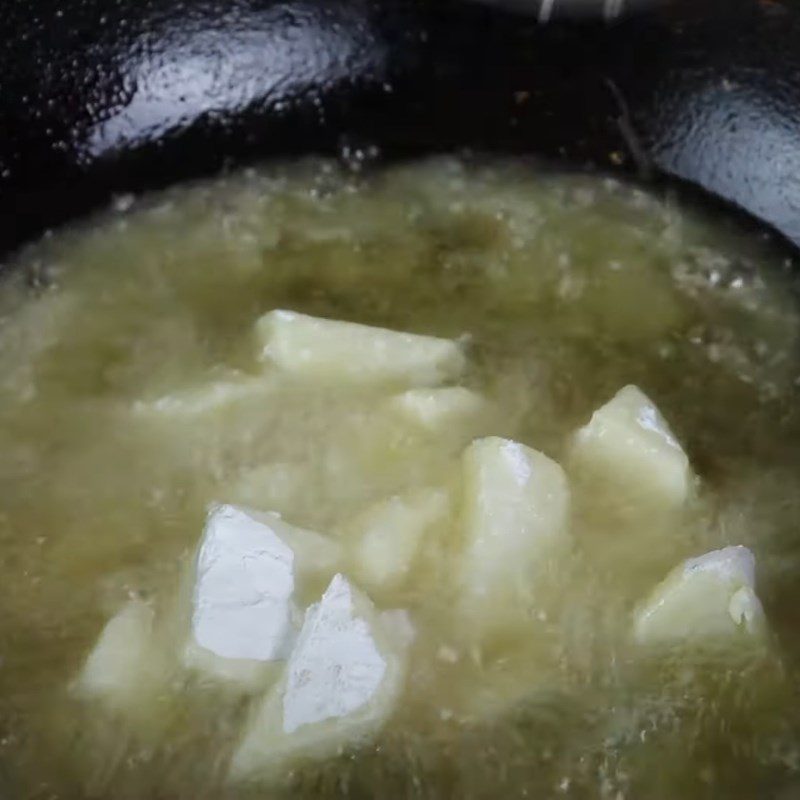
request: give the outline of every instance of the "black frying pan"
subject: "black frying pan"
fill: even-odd
[[[459,148],[539,154],[578,168],[600,168],[647,177],[682,179],[738,206],[800,245],[800,3],[790,0],[683,0],[615,24],[562,21],[542,28],[535,20],[456,0],[2,0],[0,16],[0,252],[108,200],[113,193],[139,190],[212,173],[221,167],[253,159],[310,152],[343,154],[351,160],[401,156]]]
[[[113,194],[159,187],[250,160],[312,152],[341,155],[356,167],[376,157],[390,158],[458,149],[537,154],[571,167],[608,170],[648,180],[683,181],[707,190],[706,201],[728,201],[800,247],[800,0],[681,0],[616,24],[561,21],[542,28],[535,20],[455,0],[0,0],[0,253],[68,219],[107,202]]]

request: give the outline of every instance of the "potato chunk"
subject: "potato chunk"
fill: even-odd
[[[432,389],[410,389],[391,398],[388,404],[390,409],[401,419],[424,431],[436,432],[478,421],[487,414],[487,401],[478,394],[463,387],[455,386]]]
[[[336,575],[318,603],[309,607],[297,642],[281,679],[259,703],[242,740],[235,752],[231,768],[232,779],[245,779],[275,771],[300,758],[321,759],[335,754],[344,747],[358,744],[376,733],[392,713],[403,686],[407,648],[409,643],[409,632],[393,618],[377,614],[370,600],[341,575]]]
[[[354,323],[317,318],[289,311],[277,310],[261,316],[256,326],[261,358],[288,373],[324,380],[397,383],[415,386],[435,386],[459,376],[465,365],[465,358],[459,345],[454,341],[428,336],[398,332]]]
[[[609,495],[609,504],[619,511],[630,510],[633,514],[679,510],[690,496],[693,480],[688,459],[666,422],[652,402],[637,387],[630,385],[620,390],[610,401],[595,411],[589,423],[576,432],[572,443],[570,463],[582,481],[598,495]]]
[[[764,616],[760,602],[755,592],[755,561],[750,549],[740,546],[722,548],[688,560],[672,571],[635,613],[634,636],[638,642],[646,644],[677,642],[685,640],[703,641],[741,635],[757,635],[764,631]]]
[[[74,687],[83,696],[99,699],[112,710],[129,714],[136,711],[145,697],[158,682],[163,660],[154,641],[153,632],[154,611],[148,604],[139,600],[131,600],[113,617],[108,621],[87,659]]]
[[[257,377],[240,375],[233,373],[225,379],[218,379],[180,390],[151,399],[139,399],[133,403],[132,410],[137,416],[168,421],[196,423],[213,415],[220,415],[248,403],[264,403],[274,392],[275,386],[263,376]]]
[[[302,507],[309,484],[309,468],[302,465],[289,462],[273,462],[259,465],[245,470],[239,474],[226,490],[226,496],[234,502],[257,508],[269,508],[282,515],[287,514],[291,519],[291,513],[297,508]]]
[[[463,458],[464,528],[464,548],[459,589],[464,617],[475,631],[491,628],[525,611],[520,602],[533,591],[538,577],[553,558],[563,553],[568,544],[569,490],[564,472],[559,465],[541,453],[514,441],[493,437],[476,440],[466,451]]]
[[[404,583],[417,556],[424,536],[433,526],[444,521],[449,511],[449,498],[447,492],[441,489],[421,489],[388,499],[373,506],[357,518],[351,527],[357,538],[353,551],[356,578],[372,593],[389,592],[398,588]]]
[[[237,683],[244,688],[259,688],[269,673],[270,665],[287,658],[295,636],[294,621],[298,614],[295,603],[297,580],[336,568],[339,556],[339,547],[319,534],[291,526],[276,516],[222,504],[211,509],[197,554],[191,605],[191,632],[183,654],[183,663],[212,677]]]
[[[197,558],[197,578],[193,603],[192,632],[198,644],[224,658],[269,661],[284,655],[291,635],[291,599],[294,588],[294,552],[269,526],[232,506],[220,506],[213,510],[209,517]],[[260,632],[258,636],[253,636],[254,629]]]

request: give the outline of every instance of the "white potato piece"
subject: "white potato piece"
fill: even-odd
[[[211,679],[231,692],[250,694],[257,693],[277,677],[282,661],[277,658],[270,660],[263,660],[222,657],[198,644],[193,637],[188,637],[181,653],[183,667],[207,679]]]
[[[75,685],[76,691],[83,696],[100,700],[110,709],[127,714],[138,714],[139,708],[164,675],[164,660],[153,634],[154,612],[150,605],[140,600],[131,600],[113,617],[108,621],[87,659]]]
[[[252,512],[257,519],[263,519],[292,550],[295,556],[295,574],[299,581],[314,579],[322,576],[328,579],[338,570],[342,557],[342,547],[340,543],[328,537],[311,530],[289,524],[275,515]]]
[[[296,605],[297,582],[322,573],[335,571],[340,557],[339,545],[314,532],[290,526],[276,515],[228,505],[219,505],[210,510],[195,562],[191,607],[190,633],[182,654],[184,665],[217,679],[234,683],[246,690],[259,689],[274,671],[271,667],[288,656],[295,637],[295,621],[299,615]]]
[[[307,609],[303,626],[282,678],[259,703],[233,758],[230,775],[235,781],[266,775],[302,758],[323,759],[367,740],[379,730],[391,714],[403,688],[410,631],[408,623],[388,614],[378,615],[369,599],[340,574],[336,574],[320,601]]]
[[[326,577],[326,585],[333,575],[338,571],[343,552],[342,545],[334,539],[312,530],[288,523],[279,513],[272,511],[262,511],[246,506],[230,506],[272,530],[285,544],[290,547],[294,554],[294,574],[300,581],[321,576]]]
[[[630,508],[634,512],[652,512],[673,511],[682,508],[691,494],[694,479],[686,455],[664,419],[650,399],[637,387],[629,385],[622,389],[607,403],[595,411],[587,425],[577,431],[573,438],[570,456],[570,465],[584,482],[588,481],[598,493],[612,495],[618,509]]]
[[[535,585],[552,559],[564,554],[569,545],[568,525],[570,498],[566,477],[560,466],[543,454],[520,443],[494,436],[473,441],[463,455],[463,515],[464,539],[459,590],[464,620],[475,632],[483,632],[524,611],[520,601],[535,591]]]
[[[175,421],[195,422],[208,415],[218,414],[249,401],[263,401],[274,391],[274,384],[264,376],[255,377],[237,374],[233,374],[228,377],[203,383],[151,399],[139,399],[133,403],[132,410],[139,417]]]
[[[430,389],[426,388],[410,389],[389,399],[388,406],[400,419],[424,431],[433,432],[444,431],[456,427],[460,428],[467,424],[479,422],[487,413],[487,401],[479,394],[464,387],[455,386]]]
[[[304,503],[308,489],[310,469],[300,464],[288,462],[274,462],[259,465],[243,471],[233,480],[226,491],[226,497],[234,502],[256,508],[269,508],[282,515],[289,515]]]
[[[223,505],[213,509],[208,518],[197,557],[192,622],[193,635],[198,645],[224,658],[270,661],[284,656],[292,636],[291,601],[294,588],[294,552],[267,524],[254,518],[241,509]]]
[[[287,373],[325,380],[336,380],[340,382],[375,382],[398,383],[416,386],[435,386],[457,377],[464,370],[465,358],[460,345],[453,340],[400,332],[348,322],[317,318],[290,311],[276,310],[263,315],[257,322],[256,329],[261,359],[271,363]]]
[[[335,503],[341,498],[350,505],[348,516],[356,513],[370,503],[426,485],[437,485],[443,483],[458,464],[458,460],[465,445],[474,438],[477,428],[464,425],[444,426],[436,430],[423,430],[418,425],[409,423],[387,408],[386,403],[380,403],[372,411],[342,427],[340,443],[328,453],[325,463],[325,479],[327,496]]]
[[[374,594],[395,590],[405,582],[418,555],[424,536],[433,526],[443,523],[449,514],[450,506],[448,493],[444,489],[426,488],[394,496],[371,507],[357,518],[348,529],[357,537],[353,549],[355,577],[366,589]]]
[[[672,571],[635,613],[634,622],[634,636],[637,642],[644,644],[657,644],[686,641],[704,642],[738,636],[755,636],[764,632],[765,624],[762,606],[755,592],[755,560],[751,551],[744,546],[733,546],[710,552],[688,560]]]

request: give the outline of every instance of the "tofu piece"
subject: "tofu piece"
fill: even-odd
[[[376,612],[370,600],[343,576],[336,574],[319,602],[309,607],[297,642],[281,679],[258,704],[242,739],[233,756],[230,775],[234,781],[276,773],[301,758],[322,759],[336,754],[344,748],[362,743],[376,734],[392,713],[403,688],[409,639],[408,623]]]
[[[701,644],[708,641],[743,636],[757,636],[765,631],[765,621],[762,606],[755,592],[755,560],[751,551],[744,546],[731,546],[689,559],[672,571],[635,612],[633,633],[635,640],[642,644],[660,644],[693,641]]]
[[[163,675],[164,661],[153,637],[154,611],[148,604],[140,600],[131,600],[113,617],[108,621],[89,655],[75,684],[76,692],[82,696],[99,700],[110,709],[127,715],[138,712],[140,705],[158,684]]]
[[[274,514],[228,505],[219,505],[210,510],[195,562],[191,607],[190,633],[182,654],[184,666],[248,691],[260,689],[275,672],[274,666],[287,658],[294,640],[299,613],[296,603],[299,584],[320,575],[332,575],[338,567],[341,556],[341,545],[319,534],[290,525]]]
[[[616,509],[630,509],[633,513],[674,511],[682,508],[691,494],[694,480],[686,454],[652,401],[635,386],[629,385],[620,390],[610,401],[595,411],[590,422],[574,434],[569,461],[581,480],[600,493],[604,492],[614,497]]]
[[[287,373],[326,381],[395,383],[414,386],[435,386],[458,377],[464,369],[465,358],[461,348],[455,341],[428,336],[398,332],[354,323],[317,318],[286,310],[275,310],[264,315],[255,324],[261,359],[272,364]]]
[[[477,633],[502,625],[505,619],[524,613],[523,599],[535,592],[536,584],[553,560],[566,552],[570,541],[568,527],[570,496],[566,477],[560,466],[543,454],[520,443],[494,436],[473,441],[463,455],[463,554],[461,563],[459,592],[462,613],[467,624]]]
[[[442,489],[427,488],[392,497],[373,506],[356,519],[350,529],[355,534],[356,540],[352,550],[355,563],[355,577],[370,593],[390,592],[400,587],[407,580],[411,568],[418,555],[424,536],[432,527],[445,521],[450,511],[449,493]]]
[[[487,401],[480,395],[462,386],[429,389],[425,388],[408,390],[391,398],[388,402],[389,409],[405,422],[427,432],[438,432],[478,421],[487,414]]]

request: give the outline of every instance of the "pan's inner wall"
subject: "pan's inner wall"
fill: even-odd
[[[679,178],[732,202],[798,243],[800,147],[797,110],[800,106],[800,16],[794,3],[771,0],[675,0],[615,25],[558,23],[542,27],[533,20],[461,0],[240,0],[218,3],[201,0],[144,0],[135,4],[102,0],[9,0],[0,19],[0,219],[0,252],[108,201],[113,194],[161,187],[256,159],[315,153],[329,155],[374,146],[387,156],[448,152],[458,148],[546,156],[573,168],[597,165],[608,170]]]

